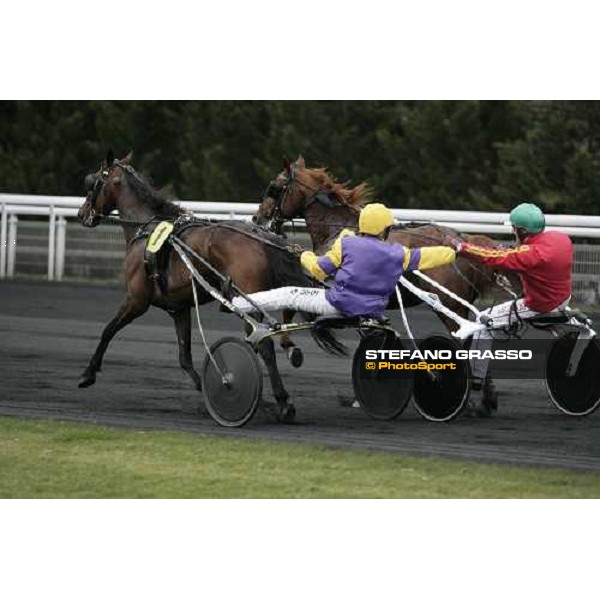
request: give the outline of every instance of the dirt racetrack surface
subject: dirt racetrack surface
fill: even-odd
[[[63,284],[1,282],[0,287],[0,415],[49,418],[128,427],[177,430],[197,433],[313,443],[342,447],[450,457],[480,461],[600,470],[600,412],[583,418],[568,417],[549,404],[543,382],[506,380],[497,382],[500,393],[500,409],[493,418],[484,420],[461,417],[449,424],[426,423],[411,406],[394,422],[373,421],[360,410],[345,405],[353,396],[350,374],[351,358],[331,357],[320,350],[306,333],[295,337],[306,358],[303,367],[294,370],[280,350],[278,360],[285,384],[298,411],[295,425],[278,424],[268,410],[261,410],[244,429],[223,429],[212,421],[203,408],[201,395],[178,365],[176,337],[170,316],[155,308],[119,333],[109,348],[95,386],[78,390],[77,381],[95,348],[104,325],[114,316],[123,292],[118,288]],[[238,318],[219,312],[214,304],[201,309],[210,342],[224,335],[239,335],[242,330]],[[408,311],[417,335],[443,331],[435,316],[422,307]],[[200,366],[204,353],[196,327],[193,346],[196,368]],[[264,400],[272,402],[271,390],[265,375]],[[355,336],[349,333],[347,338],[354,344]]]

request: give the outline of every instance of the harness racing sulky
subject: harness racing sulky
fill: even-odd
[[[193,266],[186,247],[175,237],[169,237],[171,242],[196,283],[245,322],[250,332],[244,339],[225,337],[206,347],[206,356],[201,372],[206,405],[213,419],[223,426],[236,427],[246,424],[255,413],[261,398],[262,376],[256,356],[261,344],[275,336],[307,329],[317,333],[325,329],[355,329],[362,338],[353,356],[352,381],[356,398],[366,413],[376,419],[388,420],[398,417],[412,399],[419,413],[427,420],[440,422],[452,420],[466,407],[469,398],[471,377],[468,359],[458,361],[456,370],[411,370],[400,378],[383,378],[380,371],[364,371],[364,358],[368,349],[404,351],[410,349],[404,340],[409,339],[415,350],[435,355],[450,351],[454,353],[478,331],[485,330],[517,337],[530,327],[543,328],[556,336],[546,359],[545,376],[547,391],[552,402],[565,414],[580,416],[591,413],[600,404],[600,376],[597,371],[600,358],[600,348],[589,318],[570,308],[522,321],[516,331],[514,326],[498,325],[476,308],[417,270],[414,274],[464,306],[474,315],[475,321],[467,320],[445,307],[436,295],[421,289],[402,276],[398,282],[397,296],[405,331],[404,337],[389,325],[389,321],[362,317],[321,316],[313,321],[287,324],[280,323],[258,306],[254,307],[260,321],[241,311],[207,282]],[[432,309],[458,324],[458,329],[452,337],[434,335],[415,341],[402,302],[401,288],[414,294]],[[200,317],[197,311],[198,324],[202,332]]]
[[[564,414],[581,416],[591,413],[600,403],[600,347],[590,319],[567,304],[555,310],[513,320],[498,319],[473,305],[474,292],[467,299],[446,283],[449,272],[461,282],[466,276],[429,259],[439,247],[429,244],[429,254],[386,241],[393,225],[387,221],[374,231],[384,246],[406,250],[404,264],[393,284],[394,307],[401,311],[402,335],[383,314],[375,310],[362,313],[308,311],[299,323],[287,318],[279,320],[257,298],[282,285],[323,291],[324,286],[308,279],[306,264],[312,264],[311,275],[328,264],[289,244],[257,224],[252,227],[237,223],[214,224],[172,209],[155,199],[155,204],[164,210],[142,210],[139,205],[128,214],[123,205],[108,201],[111,191],[118,198],[117,187],[140,187],[139,177],[125,159],[120,162],[109,155],[100,171],[88,180],[89,195],[79,214],[83,223],[92,227],[118,207],[121,221],[129,219],[128,252],[130,268],[126,301],[114,321],[106,328],[99,346],[79,385],[84,387],[93,383],[107,345],[116,332],[153,304],[168,311],[174,317],[180,345],[180,363],[203,394],[205,405],[213,420],[225,427],[241,427],[252,419],[262,399],[263,378],[258,355],[266,361],[282,421],[292,421],[295,414],[274,363],[273,339],[308,330],[325,352],[342,353],[344,348],[334,335],[335,330],[356,330],[360,339],[352,360],[352,383],[356,399],[365,412],[374,419],[389,420],[398,417],[412,400],[419,413],[427,420],[441,422],[453,420],[468,404],[472,382],[471,364],[467,359],[457,360],[454,369],[411,369],[394,378],[382,370],[366,368],[365,358],[371,353],[393,352],[435,356],[467,348],[473,338],[482,332],[516,338],[532,327],[549,332],[555,338],[545,359],[545,379],[549,398]],[[244,323],[245,335],[238,337],[224,337],[209,345],[200,316],[200,305],[213,300]],[[449,335],[436,334],[417,340],[412,331],[406,308],[417,301],[428,306],[448,325]],[[287,176],[281,187],[271,185],[266,196],[280,201],[272,205],[274,221],[283,219],[282,208],[286,195],[291,198],[297,172],[288,165]],[[191,364],[190,309],[193,309],[206,354],[199,375]],[[274,265],[269,244],[276,246],[272,253],[294,263],[293,277],[267,277]],[[254,260],[242,261],[238,244],[244,243]],[[432,223],[422,235],[435,235],[435,245],[442,239]],[[482,269],[471,271],[478,277],[492,274]],[[311,201],[311,205],[329,202],[325,197]],[[420,267],[433,269],[429,276],[421,271]],[[236,259],[227,260],[232,251]]]

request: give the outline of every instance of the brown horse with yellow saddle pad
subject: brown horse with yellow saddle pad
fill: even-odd
[[[125,297],[115,316],[104,329],[98,346],[79,381],[79,387],[87,387],[94,384],[108,345],[118,331],[145,313],[151,305],[168,312],[174,321],[178,341],[180,365],[193,381],[197,390],[201,390],[201,379],[192,362],[191,345],[191,308],[194,303],[191,275],[166,240],[173,232],[206,263],[193,259],[195,267],[210,284],[220,289],[223,283],[214,273],[221,273],[243,292],[250,293],[287,285],[305,286],[310,284],[295,255],[287,250],[285,243],[278,237],[250,224],[238,221],[216,222],[196,219],[182,208],[159,193],[130,166],[131,155],[116,161],[110,151],[100,169],[86,177],[87,196],[77,215],[84,226],[94,227],[107,220],[114,220],[122,226],[126,242],[126,252],[123,268],[126,290]],[[277,368],[273,341],[269,339],[258,348],[268,370],[278,408],[278,415],[283,420],[293,419],[294,410]],[[202,290],[197,290],[200,305],[214,300]],[[114,209],[118,212],[118,218],[109,216]],[[206,264],[212,265],[213,270],[207,269]]]

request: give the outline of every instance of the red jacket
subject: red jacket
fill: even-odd
[[[572,271],[573,249],[571,241],[566,234],[554,231],[548,231],[528,236],[523,244],[513,248],[483,247],[463,242],[460,253],[466,257],[500,269],[518,272],[524,289],[524,299],[526,306],[537,312],[549,312],[568,299],[572,291]]]

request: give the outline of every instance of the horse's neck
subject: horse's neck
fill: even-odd
[[[137,231],[142,224],[149,221],[156,214],[153,210],[144,204],[132,193],[125,189],[117,201],[117,209],[119,216],[123,221],[121,223],[127,244],[129,244]]]
[[[358,220],[358,216],[345,207],[337,207],[333,209],[327,208],[315,202],[306,210],[305,217],[308,232],[315,250],[321,250],[327,241],[334,237],[345,227],[356,227]]]

